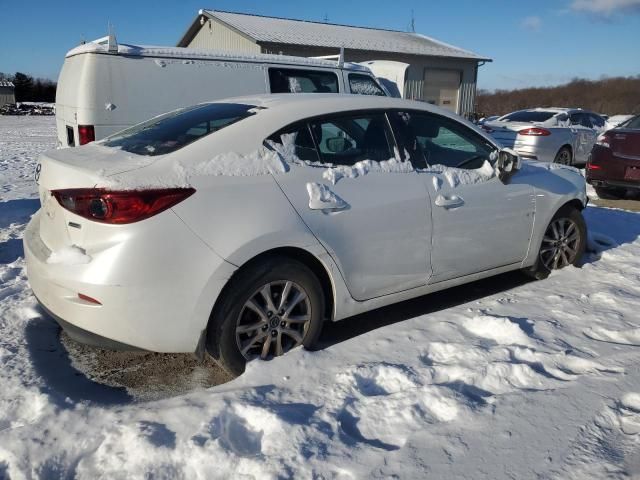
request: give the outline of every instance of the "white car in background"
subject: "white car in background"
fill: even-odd
[[[540,279],[556,268],[578,263],[585,247],[586,229],[581,212],[587,201],[584,178],[574,169],[524,163],[476,127],[453,114],[427,104],[386,97],[303,95],[266,95],[202,104],[163,115],[90,145],[44,153],[36,173],[42,206],[25,229],[24,244],[30,285],[42,306],[77,340],[109,348],[135,348],[161,352],[209,352],[229,372],[241,374],[248,359],[276,357],[299,345],[313,346],[324,321],[336,321],[389,304],[511,270],[522,269]]]
[[[606,129],[606,123],[603,117],[587,110],[571,108],[536,108],[516,111],[484,124],[482,128],[496,139],[503,147],[513,148],[522,158],[547,162],[551,162],[568,165],[580,165],[585,164],[598,135]]]
[[[612,129],[617,127],[631,119],[635,117],[635,115],[615,115],[608,117],[606,121],[607,123],[607,129]]]

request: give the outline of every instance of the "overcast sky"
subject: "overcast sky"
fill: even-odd
[[[488,89],[551,85],[565,82],[575,77],[598,78],[602,76],[640,75],[640,0],[539,0],[532,2],[505,0],[423,0],[419,1],[397,0],[393,2],[328,0],[320,2],[294,1],[218,0],[203,4],[203,0],[128,0],[111,0],[106,2],[31,0],[27,2],[0,0],[0,71],[10,73],[21,71],[36,76],[57,78],[65,53],[84,39],[89,40],[104,36],[109,22],[113,23],[119,42],[174,46],[201,8],[207,8],[321,21],[326,17],[329,22],[403,30],[408,30],[413,9],[416,31],[494,59],[493,63],[482,66],[479,76],[479,87]]]

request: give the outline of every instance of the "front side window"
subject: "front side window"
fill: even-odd
[[[400,120],[409,133],[411,137],[415,139],[408,150],[413,149],[415,157],[415,152],[421,153],[427,165],[443,165],[449,167],[469,169],[481,168],[486,160],[493,164],[492,153],[496,151],[496,147],[472,130],[456,121],[440,115],[420,112],[399,112]]]
[[[271,93],[339,93],[337,75],[332,72],[298,69],[269,68],[269,77]]]
[[[309,125],[322,162],[337,165],[345,165],[350,166],[361,160],[383,161],[393,157],[393,138],[384,113],[371,113],[336,117],[331,119],[310,121]]]
[[[352,74],[354,73],[348,75],[350,90],[352,94],[370,95],[379,96],[386,96],[384,92],[371,76],[360,74]]]
[[[224,103],[212,103],[182,109],[159,116],[108,137],[101,142],[103,146],[120,148],[125,151],[139,155],[152,156],[167,154],[178,150],[195,141],[254,114],[255,106],[242,104]]]

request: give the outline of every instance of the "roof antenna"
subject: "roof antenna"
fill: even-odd
[[[323,21],[324,23],[328,23],[329,22],[329,18],[328,13],[325,12],[325,13],[323,17]]]
[[[113,26],[109,21],[108,26],[108,34],[107,49],[109,53],[117,53],[118,51],[118,46],[115,35],[113,27]]]
[[[413,33],[415,33],[415,20],[414,11],[412,8],[411,12],[410,31]]]

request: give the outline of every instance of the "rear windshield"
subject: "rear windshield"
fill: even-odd
[[[640,129],[640,116],[637,116],[623,123],[619,128],[638,129]]]
[[[176,151],[193,142],[238,121],[254,114],[252,110],[256,106],[250,105],[227,103],[218,103],[193,106],[168,113],[139,124],[106,138],[101,144],[110,147],[116,147],[128,152],[141,155],[152,156],[167,154]]]
[[[501,121],[514,122],[543,122],[548,120],[557,114],[557,112],[547,111],[518,111],[504,116],[500,118]]]

